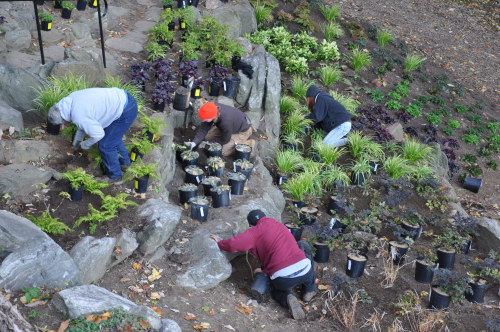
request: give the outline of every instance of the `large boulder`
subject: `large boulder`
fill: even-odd
[[[0,294],[0,331],[33,332],[37,331],[32,325],[26,321],[15,305],[13,305],[5,297]],[[172,329],[173,332],[181,331],[180,329],[176,330]],[[169,330],[161,330],[164,331],[171,331]]]
[[[116,309],[121,309],[130,314],[144,317],[151,325],[155,329],[160,329],[161,325],[161,319],[153,310],[148,307],[138,305],[129,300],[100,287],[93,285],[84,285],[63,290],[54,295],[52,302],[57,309],[72,318],[84,317],[93,313]]]
[[[70,254],[81,273],[81,282],[84,284],[88,284],[94,281],[96,281],[103,277],[107,269],[111,263],[111,257],[116,240],[113,238],[105,237],[107,238],[96,239],[90,235],[83,238],[71,249]]]
[[[436,143],[429,159],[429,166],[435,171],[436,177],[449,179],[449,171],[448,158],[441,149],[440,144]]]
[[[83,75],[92,82],[99,82],[103,80],[105,76],[101,50],[94,48],[86,48],[74,46],[75,47],[69,47],[65,49],[65,60],[55,64],[50,74],[56,77],[63,77],[72,74],[78,76]]]
[[[44,80],[24,69],[17,68],[7,63],[0,63],[0,99],[3,99],[6,103],[20,111],[24,112],[32,109],[32,102],[37,96],[36,90],[42,86]]]
[[[221,23],[229,26],[229,32],[232,37],[242,37],[246,34],[251,34],[257,30],[257,24],[254,10],[250,3],[246,0],[242,0],[237,2],[229,2],[212,10],[208,10],[202,14],[207,14],[217,19]]]
[[[38,185],[47,183],[53,176],[54,172],[50,170],[46,170],[27,164],[12,164],[0,168],[0,196],[7,193],[12,197],[18,197],[25,196],[39,188]]]
[[[47,234],[33,223],[27,219],[16,215],[10,212],[4,210],[0,210],[0,244],[2,254],[1,257],[4,258],[9,254],[18,249],[26,243],[30,241],[39,240],[46,240],[50,239]]]
[[[145,255],[151,255],[162,245],[169,239],[180,220],[181,214],[181,207],[155,199],[149,199],[147,202],[138,208],[138,216],[146,219],[144,229],[136,236],[139,243],[139,250]]]
[[[46,158],[50,155],[50,148],[48,143],[38,140],[2,140],[0,143],[0,163],[6,164],[15,163],[25,163],[29,161],[38,161],[42,160]]]
[[[249,110],[247,114],[254,128],[262,132],[269,139],[259,141],[257,154],[265,161],[268,162],[274,159],[275,152],[279,144],[280,126],[280,122],[279,103],[281,91],[281,79],[279,63],[275,57],[265,51],[263,47],[257,46],[251,56],[243,59],[244,62],[248,63],[253,67],[254,73],[252,79],[250,79],[240,71],[238,73],[241,81],[236,100],[240,104],[246,106]]]
[[[483,217],[478,218],[479,232],[478,237],[479,241],[477,241],[477,247],[486,251],[493,250],[498,250],[500,247],[500,224],[498,220]]]
[[[17,51],[26,49],[30,47],[31,43],[31,34],[29,30],[12,30],[14,31],[9,31],[5,34],[5,38],[6,44],[8,49],[11,50]]]
[[[22,113],[15,109],[10,106],[2,100],[0,98],[0,130],[5,130],[12,126],[19,132],[23,129],[23,118]],[[1,154],[1,149],[0,152]]]
[[[127,229],[122,229],[122,233],[118,237],[115,245],[117,249],[113,251],[111,266],[112,267],[118,264],[124,260],[128,257],[137,249],[139,245],[136,238],[136,233],[133,232]]]

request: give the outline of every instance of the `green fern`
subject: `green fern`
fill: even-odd
[[[126,198],[130,195],[126,193],[119,193],[115,196],[109,195],[107,195],[102,198],[101,209],[113,214],[119,209],[124,209],[128,207],[129,206],[137,206],[139,205],[135,202],[130,200],[126,200]]]
[[[25,216],[30,220],[42,230],[48,234],[59,235],[64,235],[66,231],[70,231],[71,230],[68,226],[63,223],[59,221],[58,222],[59,218],[55,218],[51,216],[49,210],[43,211],[39,217],[36,217],[32,215]]]
[[[96,230],[97,225],[104,222],[112,219],[116,217],[116,214],[109,211],[100,211],[96,209],[90,203],[88,206],[89,210],[88,214],[77,219],[73,225],[73,229],[77,228],[83,223],[89,223],[89,234],[94,234]]]

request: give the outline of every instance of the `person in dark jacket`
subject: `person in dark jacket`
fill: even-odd
[[[348,139],[344,137],[350,132],[352,126],[350,121],[351,117],[350,113],[337,101],[329,94],[320,90],[316,85],[311,85],[308,89],[306,93],[309,109],[313,112],[307,117],[314,121],[320,128],[324,130],[327,134],[323,141],[324,144],[332,146],[342,146],[348,144]]]
[[[260,210],[252,210],[247,217],[250,227],[247,231],[226,240],[221,240],[217,235],[210,235],[217,243],[220,249],[231,253],[239,251],[250,251],[262,265],[262,268],[256,269],[254,273],[263,272],[270,276],[272,287],[271,295],[280,305],[289,307],[295,320],[305,318],[305,314],[296,297],[292,294],[291,289],[296,286],[302,284],[304,289],[303,300],[307,302],[311,300],[316,293],[315,275],[311,249],[308,243],[304,241],[296,242],[293,236],[285,226],[274,219],[268,217]]]
[[[249,145],[253,148],[255,144],[255,140],[249,138],[254,131],[245,113],[233,107],[227,105],[211,102],[209,102],[202,105],[198,111],[198,115],[203,121],[197,130],[193,139],[189,144],[191,149],[198,145],[203,141],[210,141],[222,144],[222,156],[229,156],[234,152],[236,144],[245,144]]]

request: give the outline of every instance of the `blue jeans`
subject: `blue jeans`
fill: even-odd
[[[127,102],[121,116],[116,120],[111,123],[108,127],[104,128],[105,135],[99,142],[98,146],[103,162],[107,169],[107,176],[112,179],[118,179],[122,177],[122,173],[120,165],[130,165],[131,162],[127,151],[123,142],[123,137],[134,121],[138,112],[137,104],[135,100],[131,95],[127,93]]]
[[[296,244],[298,244],[299,248],[303,250],[306,256],[311,262],[311,267],[309,271],[304,275],[297,277],[289,278],[279,277],[271,281],[272,286],[271,295],[281,306],[286,307],[288,306],[287,301],[287,297],[291,292],[292,288],[298,285],[303,284],[303,292],[312,292],[316,290],[314,270],[314,265],[313,261],[312,252],[309,244],[305,241],[300,241]]]
[[[352,126],[351,122],[344,122],[329,132],[324,139],[323,142],[326,145],[333,146],[333,147],[346,145],[348,143],[348,139],[344,138],[351,130]]]

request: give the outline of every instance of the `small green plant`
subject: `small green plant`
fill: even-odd
[[[276,154],[276,161],[277,169],[280,173],[287,174],[291,174],[300,169],[303,159],[302,155],[298,151],[292,150],[286,149],[288,150],[279,150]]]
[[[421,65],[426,59],[425,57],[421,57],[420,55],[416,54],[408,54],[405,60],[405,62],[404,66],[406,71],[409,72],[419,69]]]
[[[308,89],[312,84],[312,82],[305,79],[300,76],[294,76],[292,80],[292,94],[294,98],[300,101],[301,100],[305,100],[306,96],[306,93]]]
[[[304,201],[306,195],[316,193],[321,190],[318,176],[307,172],[302,172],[304,173],[297,174],[290,179],[287,180],[282,186],[283,190],[287,193],[291,195],[296,201]]]
[[[298,100],[291,96],[287,95],[282,95],[280,99],[280,113],[285,115],[288,114],[294,110],[298,109],[302,107],[299,102]]]
[[[423,105],[420,102],[416,101],[406,106],[405,111],[409,114],[414,118],[420,117],[422,114]]]
[[[320,176],[321,182],[325,187],[330,187],[336,185],[340,183],[344,186],[348,186],[350,184],[350,180],[349,176],[340,166],[333,165],[323,170]]]
[[[325,144],[321,141],[315,141],[312,146],[313,151],[314,151],[325,165],[333,165],[336,161],[339,158],[346,152],[345,149],[337,147],[333,147]]]
[[[468,107],[464,105],[456,105],[455,108],[456,111],[461,114],[467,113],[469,111],[469,107]]]
[[[500,122],[496,121],[492,122],[488,122],[486,125],[486,126],[492,133],[497,134],[500,130]]]
[[[473,145],[477,145],[479,142],[480,137],[478,135],[474,134],[465,134],[464,136],[463,134],[462,140],[467,143]]]
[[[44,12],[40,12],[39,15],[40,20],[43,22],[52,22],[53,20],[53,16],[51,14]]]
[[[77,228],[83,223],[89,223],[89,234],[94,234],[98,225],[99,224],[111,220],[117,216],[115,211],[100,211],[96,209],[89,203],[88,207],[89,211],[87,215],[81,217],[76,220],[73,226],[73,229]]]
[[[148,138],[144,137],[135,137],[131,139],[130,144],[126,146],[127,150],[130,151],[134,150],[139,153],[143,155],[145,155],[152,151],[155,146]]]
[[[326,21],[331,22],[335,20],[341,16],[341,11],[339,7],[334,5],[332,5],[326,6],[321,4],[319,8],[322,14]]]
[[[406,159],[400,155],[397,155],[386,158],[383,163],[383,167],[386,172],[391,178],[396,179],[407,176],[409,173],[410,167]]]
[[[320,79],[324,86],[328,87],[338,81],[342,76],[342,70],[336,66],[323,66],[319,69],[320,75]]]
[[[139,111],[139,116],[140,120],[139,124],[142,128],[142,134],[144,135],[149,133],[154,136],[153,137],[153,141],[155,141],[155,138],[159,136],[161,133],[161,128],[166,125],[164,121],[159,116],[152,118],[150,117],[142,111]]]
[[[80,318],[72,319],[69,322],[69,326],[66,332],[99,331],[151,331],[152,329],[149,323],[145,319],[144,317],[139,316],[128,313],[121,309],[116,310],[111,310],[99,313],[93,313],[93,315],[88,316],[84,316]],[[90,316],[93,319],[89,319]]]
[[[32,300],[37,300],[41,298],[42,296],[41,289],[37,287],[30,287],[26,286],[21,289],[24,294],[24,299],[26,303],[30,303],[34,301]]]
[[[59,221],[59,218],[55,218],[51,216],[50,212],[47,210],[42,212],[40,216],[36,217],[32,215],[27,215],[26,218],[32,221],[36,225],[43,231],[49,234],[60,235],[65,235],[66,231],[70,231],[71,229],[63,223]]]
[[[460,128],[460,122],[456,120],[448,120],[447,125],[448,126],[451,128],[457,129]]]
[[[251,3],[254,8],[257,24],[268,23],[272,22],[274,18],[272,14],[273,9],[278,5],[274,3],[269,1],[262,1],[258,0],[256,1],[251,1]]]
[[[384,101],[385,97],[384,93],[381,91],[377,89],[373,89],[372,91],[371,89],[369,93],[371,97],[373,102],[378,103],[380,103]]]
[[[477,161],[477,157],[475,155],[471,154],[467,154],[463,155],[462,159],[467,162],[471,163],[475,163]]]
[[[394,40],[394,38],[391,32],[386,30],[380,29],[378,29],[376,35],[377,41],[379,46],[383,47],[387,45],[390,42]]]
[[[360,183],[363,176],[364,180],[368,180],[371,176],[371,170],[372,168],[369,163],[369,160],[365,158],[360,158],[360,159],[353,161],[349,168],[352,173],[352,177],[355,183]]]
[[[362,70],[371,65],[372,59],[372,58],[369,53],[357,47],[352,50],[352,52],[350,56],[349,55],[350,64],[354,71],[358,71]]]
[[[153,61],[158,58],[164,58],[166,54],[168,46],[166,45],[162,45],[155,41],[153,41],[148,43],[145,47],[145,48],[148,52],[148,54],[147,58],[149,61]]]
[[[34,319],[40,317],[42,314],[35,310],[36,309],[31,309],[27,314],[28,319]]]
[[[351,154],[355,159],[359,159],[360,158],[366,153],[368,145],[372,142],[371,138],[368,136],[363,135],[360,131],[351,131],[348,135],[348,139],[349,143],[348,147]]]
[[[476,177],[482,174],[482,170],[480,166],[476,164],[470,164],[472,165],[468,165],[465,167],[468,172],[474,177]]]
[[[389,99],[385,104],[386,107],[391,110],[398,111],[396,110],[401,110],[403,107],[400,101],[393,99]]]
[[[323,24],[321,25],[321,29],[324,35],[325,40],[330,41],[334,39],[338,39],[343,37],[345,33],[344,32],[343,28],[338,23],[330,22],[331,23]]]
[[[409,96],[410,89],[409,88],[410,82],[407,80],[401,80],[396,86],[394,90],[395,92],[401,96],[407,97],[408,96]]]
[[[70,1],[62,1],[61,5],[63,9],[69,10],[73,10],[75,8],[74,4]]]
[[[109,195],[104,196],[102,199],[101,208],[111,214],[115,214],[119,209],[125,209],[131,206],[135,206],[139,205],[135,202],[127,199],[130,195],[126,193],[119,193],[115,196]]]
[[[430,113],[427,117],[428,122],[433,125],[440,125],[442,121],[441,116],[438,114],[434,113]]]
[[[68,140],[72,141],[74,136],[76,133],[78,129],[78,127],[73,123],[68,124],[70,125],[64,126],[64,127],[61,131],[61,135],[68,139]]]
[[[69,170],[63,173],[62,172],[62,177],[66,179],[70,182],[70,184],[73,189],[77,189],[87,184],[92,182],[94,179],[92,175],[88,174],[81,168],[77,168],[76,170]]]
[[[487,166],[491,169],[493,170],[497,170],[498,168],[498,163],[496,161],[492,160],[491,160],[487,162]]]
[[[281,141],[284,146],[289,145],[295,145],[296,147],[296,149],[302,150],[303,148],[303,142],[302,140],[297,133],[293,133],[295,134],[283,135],[281,137]],[[289,149],[289,146],[286,148]]]
[[[433,150],[433,148],[425,144],[419,142],[414,139],[410,138],[404,142],[402,149],[403,157],[407,160],[412,164],[415,164],[429,159]]]
[[[282,124],[282,131],[284,135],[295,135],[293,134],[300,135],[305,134],[306,128],[311,127],[314,122],[310,119],[306,118],[306,111],[302,108],[293,111],[289,113],[285,120]]]
[[[482,120],[481,116],[474,114],[473,115],[469,115],[467,118],[470,122],[475,123],[477,124],[482,122]]]
[[[436,238],[432,243],[433,247],[438,248],[442,248],[448,250],[454,250],[458,252],[464,245],[464,238],[456,230],[452,229],[448,229],[446,232]]]
[[[329,93],[332,97],[345,107],[348,112],[353,115],[357,115],[356,111],[357,109],[361,104],[361,102],[349,96],[346,96],[334,90],[330,90]]]
[[[131,180],[137,178],[149,177],[155,179],[160,179],[157,173],[156,169],[158,164],[156,163],[145,164],[140,158],[136,161],[128,168],[123,177],[124,181]]]

